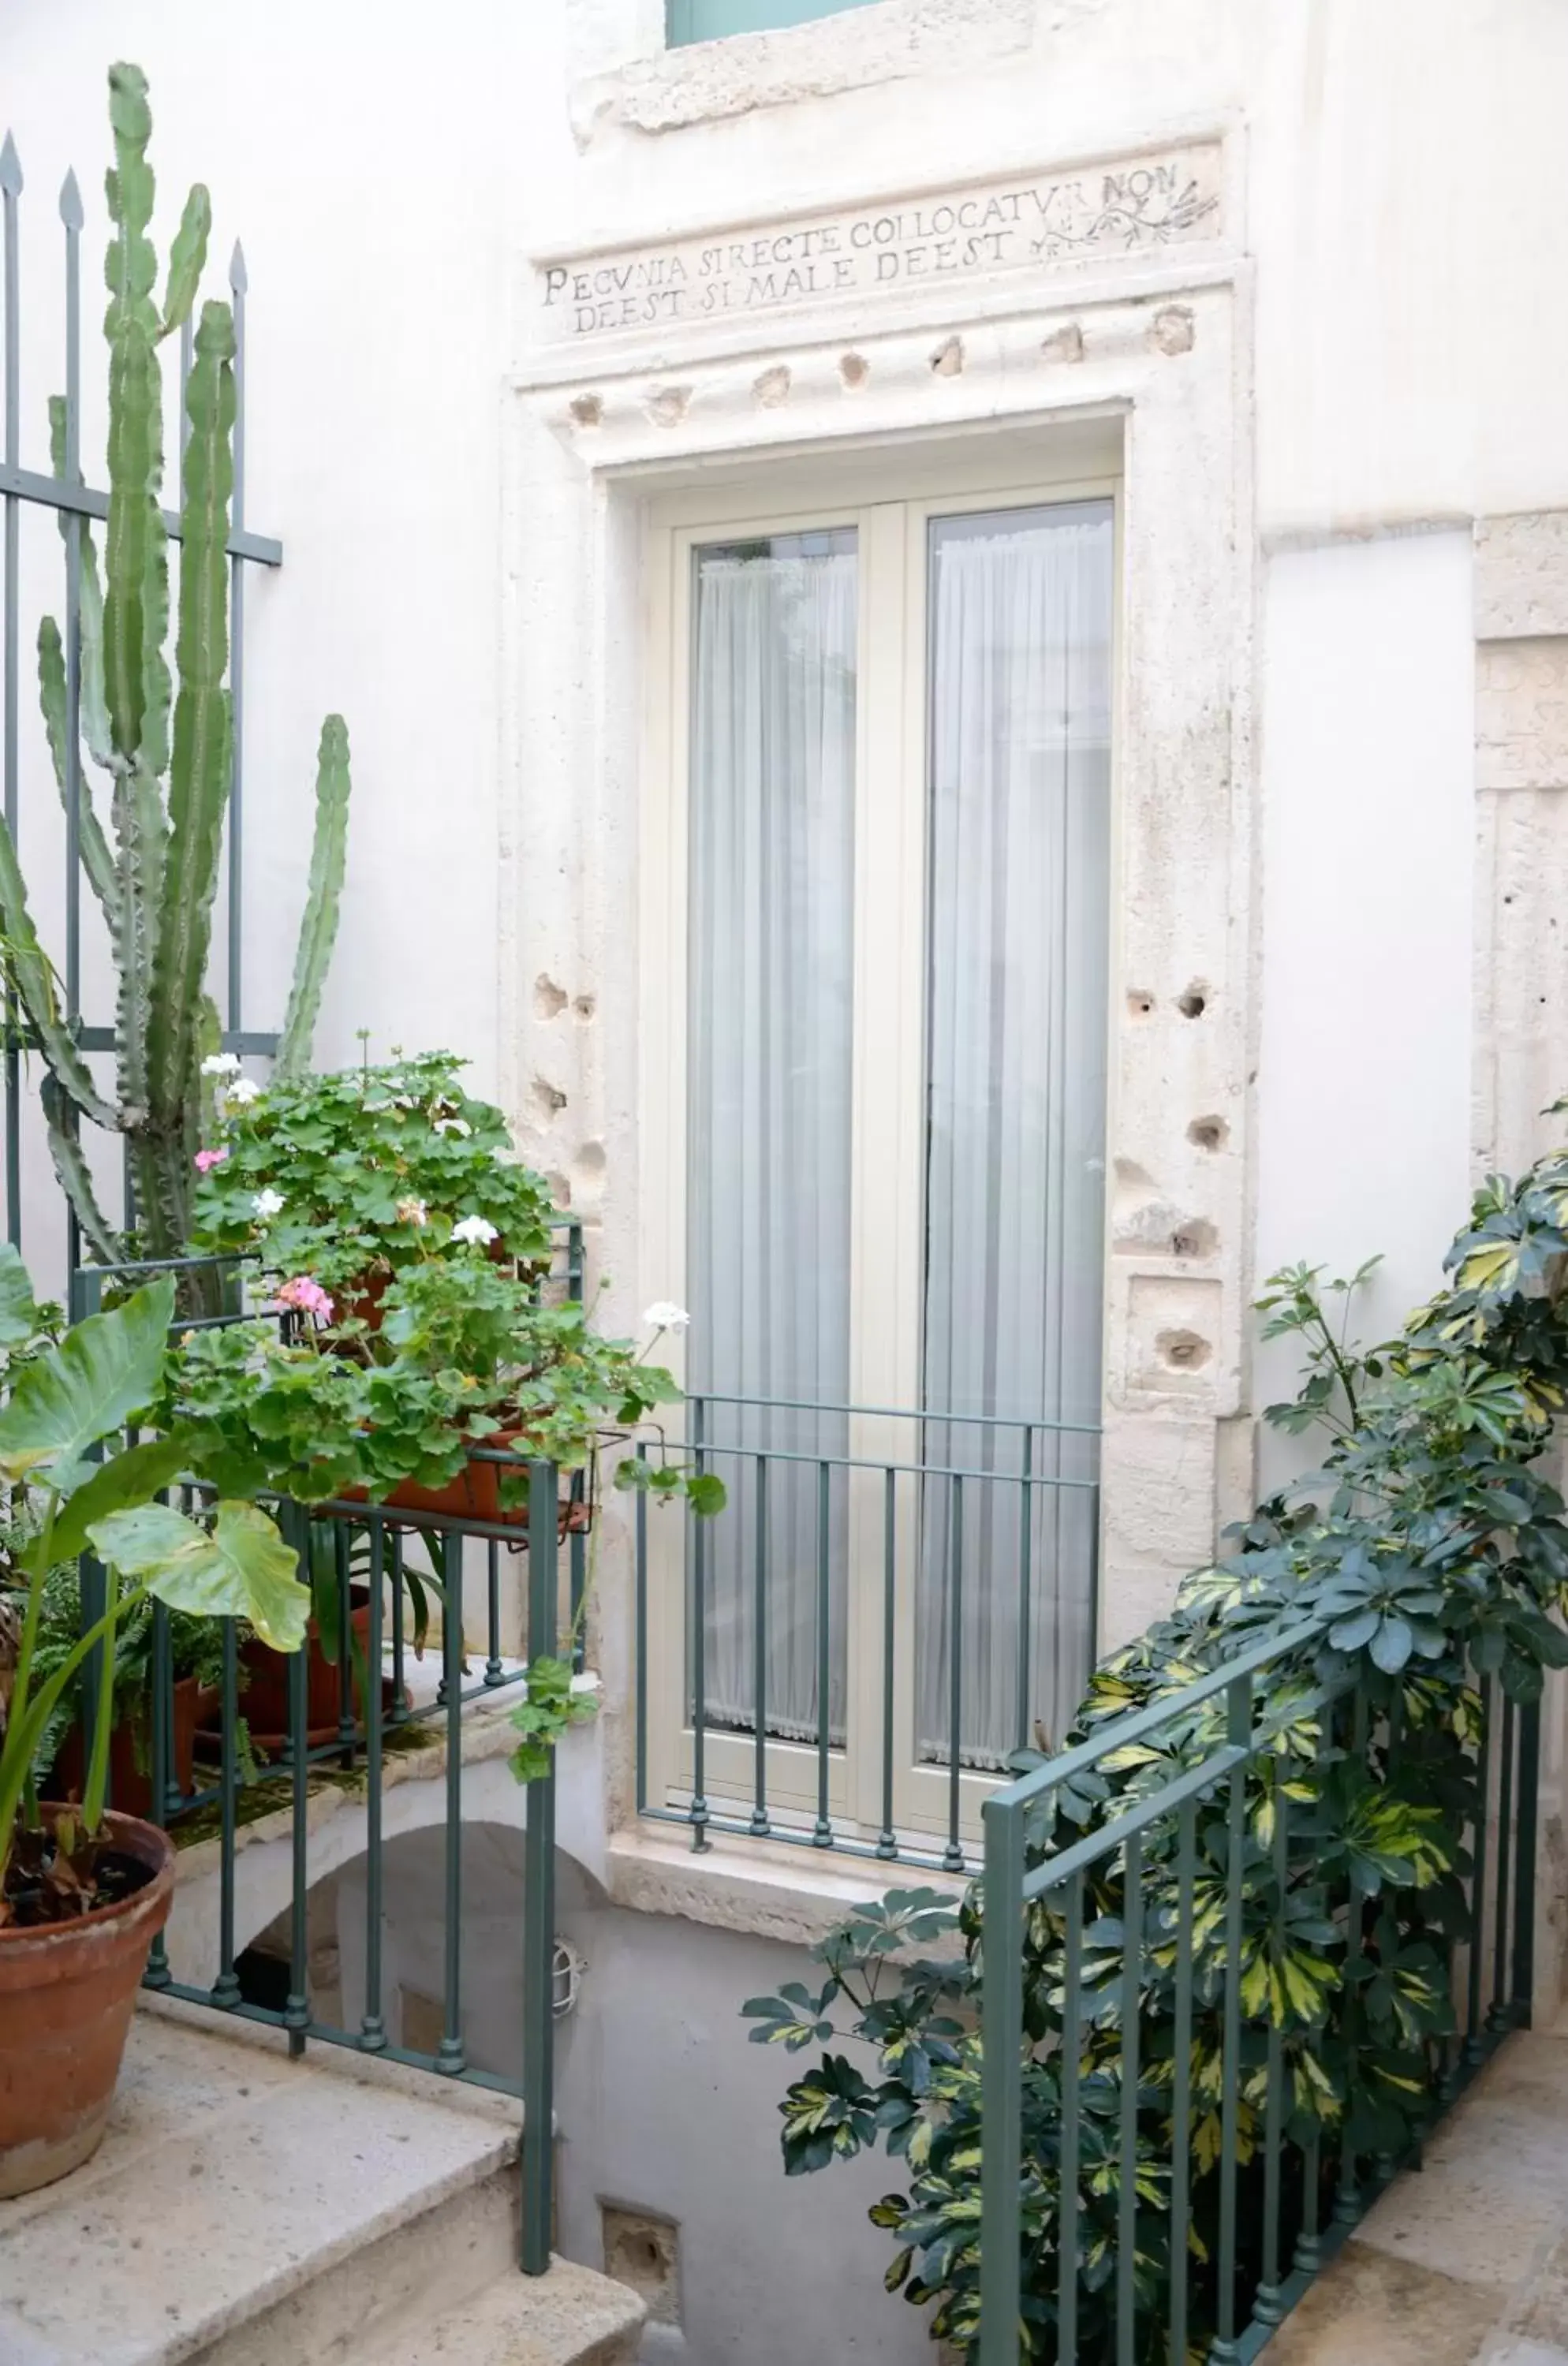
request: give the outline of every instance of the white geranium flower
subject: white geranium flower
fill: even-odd
[[[229,1106],[247,1107],[260,1097],[262,1087],[254,1080],[240,1076],[228,1085],[223,1097]]]
[[[478,1213],[472,1213],[454,1223],[450,1238],[452,1243],[479,1245],[488,1245],[499,1237],[497,1228]]]
[[[436,1121],[433,1130],[438,1132],[466,1137],[471,1133],[471,1127],[468,1121],[460,1118],[444,1118]]]
[[[645,1310],[643,1316],[644,1324],[657,1331],[673,1330],[680,1331],[689,1327],[691,1317],[687,1311],[670,1301],[656,1301]]]
[[[428,1221],[428,1207],[423,1200],[412,1195],[400,1200],[397,1204],[396,1213],[400,1221],[412,1223],[417,1226],[423,1226]]]
[[[229,1078],[238,1076],[241,1066],[240,1056],[231,1053],[219,1053],[205,1057],[200,1064],[202,1076],[218,1078]]]
[[[284,1196],[268,1186],[254,1195],[252,1204],[254,1216],[261,1221],[268,1220],[281,1211],[285,1204]]]

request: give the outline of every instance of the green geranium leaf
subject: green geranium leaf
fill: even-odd
[[[175,1301],[175,1279],[168,1275],[135,1294],[124,1306],[74,1324],[59,1346],[22,1370],[0,1415],[0,1471],[14,1481],[34,1471],[46,1472],[60,1493],[69,1493],[90,1449],[147,1409],[156,1396],[163,1373]]]
[[[304,1641],[310,1607],[310,1589],[299,1581],[297,1559],[269,1517],[254,1504],[225,1501],[218,1504],[211,1529],[159,1503],[112,1513],[89,1527],[89,1540],[99,1558],[124,1575],[147,1581],[153,1594],[172,1609],[205,1617],[233,1617],[246,1618],[265,1643],[280,1651],[295,1651]]]

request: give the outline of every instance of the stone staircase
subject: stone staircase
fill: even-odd
[[[0,2360],[7,2366],[626,2366],[636,2358],[645,2310],[634,2293],[602,2275],[558,2259],[543,2279],[517,2272],[518,2105],[507,2099],[320,2045],[291,2062],[280,2034],[162,2002],[136,2016],[110,2129],[96,2160],[57,2185],[0,2207]]]

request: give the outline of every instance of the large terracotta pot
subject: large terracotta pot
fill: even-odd
[[[133,1819],[113,1812],[105,1818],[106,1844],[146,1865],[152,1877],[135,1895],[66,1923],[39,1929],[0,1924],[0,2198],[13,2197],[60,2179],[90,2158],[101,2140],[116,2086],[131,2013],[152,1943],[168,1920],[175,1877],[175,1848],[163,1831]]]
[[[151,1762],[151,1711],[144,1703],[139,1705],[139,1718],[123,1717],[111,1732],[109,1759],[110,1797],[119,1813],[144,1818],[152,1812]],[[217,1691],[193,1676],[177,1681],[173,1689],[173,1774],[183,1797],[193,1792],[196,1736],[219,1698]],[[45,1789],[50,1797],[63,1800],[80,1799],[85,1787],[85,1754],[81,1726],[75,1726],[64,1736]],[[141,1755],[148,1761],[145,1767],[138,1763],[140,1728]]]

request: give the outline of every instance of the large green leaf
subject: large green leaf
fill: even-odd
[[[112,1513],[91,1526],[88,1538],[98,1557],[126,1576],[147,1583],[152,1593],[171,1608],[198,1617],[246,1618],[264,1642],[281,1651],[297,1651],[304,1640],[310,1606],[310,1589],[299,1580],[297,1557],[268,1516],[252,1503],[221,1501],[210,1530],[161,1503]]]
[[[52,1554],[57,1564],[73,1559],[85,1549],[89,1527],[111,1514],[144,1504],[171,1484],[191,1462],[190,1439],[180,1435],[149,1440],[121,1451],[105,1462],[81,1466],[84,1476],[58,1514],[51,1536]]]
[[[136,1293],[124,1306],[74,1324],[56,1349],[23,1369],[0,1415],[0,1471],[12,1480],[46,1468],[52,1483],[63,1493],[80,1482],[80,1467],[91,1448],[127,1424],[153,1401],[162,1376],[176,1286],[167,1275]]]

